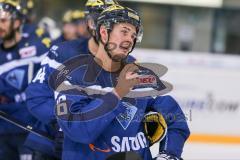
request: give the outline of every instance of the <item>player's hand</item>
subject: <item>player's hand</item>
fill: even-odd
[[[124,97],[125,95],[129,93],[132,88],[136,85],[140,83],[138,78],[139,76],[136,72],[139,70],[137,66],[134,64],[127,64],[123,69],[120,74],[118,78],[118,81],[116,87],[114,88],[114,92],[120,99]]]
[[[165,120],[162,114],[157,112],[156,112],[151,111],[144,115],[143,123],[144,125],[144,132],[146,136],[150,142],[150,145],[152,145],[157,142],[162,140],[165,136],[167,132],[167,125]]]
[[[162,151],[157,155],[158,156],[153,159],[156,160],[184,160],[173,155],[168,154],[166,151]]]
[[[8,97],[1,95],[0,96],[0,104],[7,104],[11,102],[11,101]]]

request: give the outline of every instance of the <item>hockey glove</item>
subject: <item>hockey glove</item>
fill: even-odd
[[[168,154],[166,151],[161,151],[157,156],[157,157],[153,159],[155,160],[184,160],[181,158],[177,158],[176,156]]]
[[[149,111],[144,117],[143,121],[144,125],[144,129],[145,135],[148,139],[150,141],[150,145],[152,145],[157,142],[161,140],[165,137],[167,130],[167,125],[164,118],[161,113]]]

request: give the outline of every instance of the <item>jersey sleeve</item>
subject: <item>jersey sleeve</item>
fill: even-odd
[[[113,120],[116,116],[124,110],[124,106],[123,106],[118,98],[111,92],[104,95],[91,97],[83,93],[74,93],[77,91],[70,91],[72,94],[60,93],[57,99],[56,114],[58,122],[63,130],[66,136],[67,136],[73,141],[88,144],[92,142],[97,139],[106,128]]]
[[[167,152],[180,158],[182,153],[185,141],[186,141],[190,134],[190,131],[187,124],[185,116],[182,110],[176,101],[170,96],[161,96],[163,97],[158,97],[154,99],[153,104],[150,105],[153,106],[153,109],[163,114],[164,117],[167,123],[168,128],[166,137],[164,139],[160,144],[160,150],[164,150]]]
[[[44,59],[41,64],[41,68],[38,71],[31,84],[27,87],[26,91],[27,99],[27,106],[29,110],[36,118],[44,123],[49,123],[55,119],[54,112],[55,101],[54,100],[54,94],[53,90],[49,87],[48,82],[48,78],[50,74],[54,71],[54,68],[56,68],[61,64],[57,63],[54,59],[50,59],[52,54],[51,49],[48,54]]]
[[[65,42],[67,43],[57,45],[53,45],[48,52],[46,57],[42,60],[41,67],[29,86],[28,87],[26,91],[27,99],[27,106],[30,112],[39,120],[46,124],[51,122],[56,119],[54,112],[55,101],[54,98],[54,90],[49,86],[48,81],[49,78],[52,73],[66,60],[70,57],[80,53],[78,51],[82,51],[82,47],[76,51],[72,49],[76,46],[71,46],[73,42]],[[81,42],[76,43],[74,40],[74,45],[76,44],[80,46],[86,45]]]

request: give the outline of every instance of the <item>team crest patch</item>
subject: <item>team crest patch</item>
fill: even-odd
[[[116,118],[120,124],[124,129],[125,130],[126,130],[134,117],[137,111],[137,107],[136,107],[129,103],[125,102],[123,102],[124,107],[125,105],[126,110],[122,113],[119,114]]]
[[[24,77],[25,71],[21,69],[18,69],[14,70],[8,73],[8,75],[6,77],[6,81],[12,86],[20,90],[21,89]]]
[[[19,51],[20,57],[23,58],[31,57],[36,55],[37,54],[37,50],[35,46],[28,46],[30,47],[21,48]]]

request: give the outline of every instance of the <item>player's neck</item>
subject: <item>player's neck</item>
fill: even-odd
[[[3,47],[7,49],[8,48],[10,48],[16,45],[21,39],[21,34],[18,32],[16,32],[14,37],[12,39],[6,40],[3,41]]]
[[[97,64],[98,62],[98,66],[99,65],[105,70],[109,72],[115,72],[119,70],[121,66],[121,62],[114,62],[107,54],[103,46],[104,45],[100,45],[98,48],[97,54],[95,56],[95,60]]]

